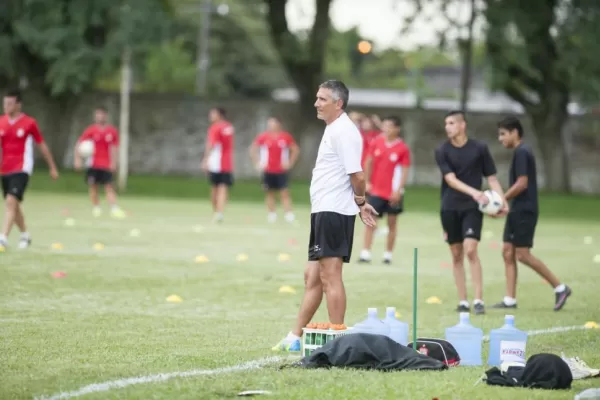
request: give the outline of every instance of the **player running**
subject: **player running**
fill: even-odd
[[[486,177],[490,187],[504,198],[502,188],[496,176],[496,167],[487,145],[480,141],[468,138],[466,131],[467,123],[463,111],[450,111],[445,118],[445,128],[448,139],[435,150],[435,160],[442,174],[441,193],[441,221],[444,232],[445,239],[449,246],[452,257],[453,271],[460,301],[456,311],[463,312],[470,312],[470,305],[467,299],[466,281],[464,266],[464,256],[468,259],[471,271],[471,278],[475,289],[474,310],[475,314],[485,314],[483,298],[483,283],[481,263],[478,253],[478,245],[481,235],[483,215],[478,208],[478,203],[487,203],[487,199],[481,190],[482,184],[482,176]],[[508,205],[505,201],[499,215],[508,214]]]
[[[209,119],[212,123],[208,130],[205,152],[202,162],[202,169],[209,174],[209,179],[212,185],[211,192],[211,198],[214,214],[214,222],[222,222],[224,217],[223,213],[228,199],[228,192],[234,181],[233,174],[234,128],[230,122],[225,119],[226,111],[222,108],[214,107],[209,112]]]
[[[383,134],[374,139],[370,146],[365,165],[365,175],[367,182],[368,201],[378,213],[380,218],[387,213],[388,231],[387,235],[386,250],[383,255],[383,263],[391,264],[397,229],[397,216],[403,212],[403,206],[404,190],[411,162],[411,156],[410,149],[400,137],[401,121],[399,117],[391,116],[384,119],[382,125]],[[361,252],[359,262],[371,262],[371,250],[375,229],[367,226],[365,231],[364,248]]]
[[[97,107],[94,112],[94,124],[87,127],[77,141],[74,152],[74,169],[81,170],[83,165],[81,157],[78,153],[77,147],[82,141],[89,140],[93,141],[94,145],[94,154],[86,160],[86,168],[85,180],[88,186],[89,196],[93,207],[92,212],[94,217],[99,217],[103,213],[99,203],[98,185],[103,185],[107,201],[111,208],[111,214],[113,218],[125,218],[125,213],[117,204],[117,196],[113,184],[113,174],[116,170],[118,157],[119,135],[118,130],[112,125],[108,123],[108,111],[103,107]]]
[[[504,147],[513,150],[513,156],[509,172],[509,188],[506,193],[506,200],[511,202],[511,207],[506,219],[503,237],[504,244],[502,253],[505,265],[506,283],[506,295],[501,303],[495,304],[492,308],[516,308],[517,261],[527,265],[550,284],[554,288],[555,296],[554,310],[559,311],[565,304],[572,291],[555,276],[542,261],[531,254],[535,232],[539,214],[536,163],[532,147],[522,141],[523,129],[519,119],[509,116],[498,123],[498,131],[499,139]]]
[[[270,117],[267,123],[267,130],[256,137],[250,148],[250,155],[254,164],[262,173],[262,179],[263,187],[266,193],[265,198],[266,204],[268,211],[268,221],[272,223],[277,219],[275,194],[279,193],[281,202],[285,211],[285,220],[288,222],[293,222],[295,218],[292,209],[292,204],[290,195],[288,189],[288,171],[293,167],[297,160],[299,155],[299,147],[290,133],[283,131],[279,120],[274,117]]]
[[[31,245],[31,236],[26,227],[23,209],[21,205],[29,180],[34,168],[34,158],[33,143],[35,142],[49,167],[50,176],[56,180],[59,175],[51,153],[45,142],[36,120],[21,111],[22,105],[22,98],[19,91],[8,91],[3,98],[3,108],[4,114],[0,119],[0,170],[5,212],[0,237],[0,250],[4,250],[7,246],[9,233],[15,223],[21,232],[18,244],[18,249],[25,249]]]

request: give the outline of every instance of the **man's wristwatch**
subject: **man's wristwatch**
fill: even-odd
[[[355,195],[354,198],[356,204],[360,207],[361,207],[366,204],[366,200],[365,196],[359,196]]]

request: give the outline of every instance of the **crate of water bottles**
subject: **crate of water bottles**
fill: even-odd
[[[347,335],[352,328],[348,328],[343,324],[319,323],[310,323],[303,329],[302,350],[302,356],[309,356],[313,351],[322,347],[322,346],[340,336]]]

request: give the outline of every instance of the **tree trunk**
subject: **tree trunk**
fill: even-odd
[[[541,112],[532,114],[532,120],[539,148],[541,153],[545,182],[544,189],[552,191],[571,192],[570,159],[569,151],[564,139],[563,130],[568,117],[567,111],[566,108],[552,110],[550,107]]]

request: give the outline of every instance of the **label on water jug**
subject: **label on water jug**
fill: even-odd
[[[525,355],[526,343],[519,341],[501,341],[500,346],[500,362],[516,362],[525,363]]]

